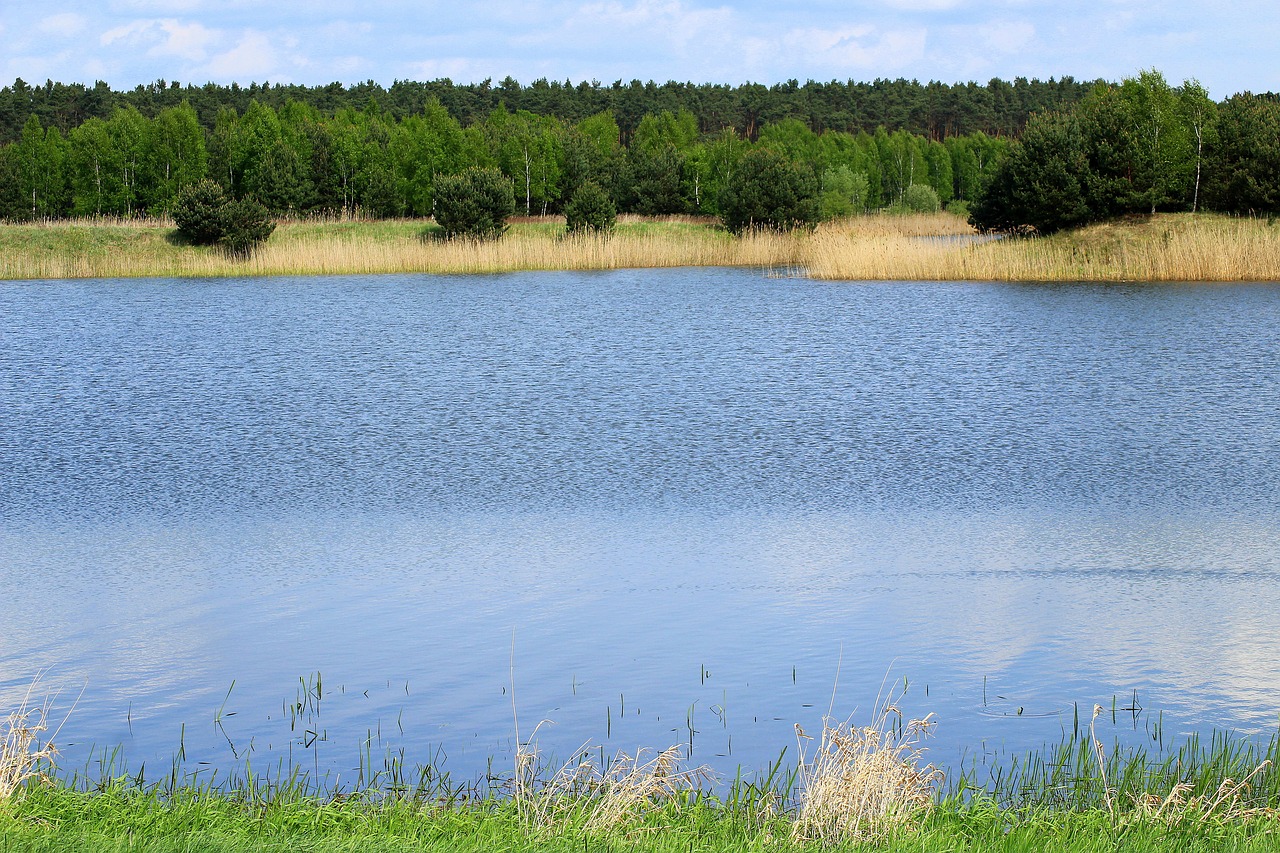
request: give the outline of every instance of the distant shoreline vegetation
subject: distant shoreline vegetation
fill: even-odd
[[[499,238],[510,215],[568,217],[575,231],[607,234],[618,214],[646,217],[700,217],[719,222],[735,235],[814,228],[871,213],[954,213],[983,231],[1042,235],[1135,214],[1218,212],[1271,219],[1280,211],[1280,96],[1242,93],[1216,104],[1194,79],[1173,87],[1154,69],[1116,84],[1024,81],[961,86],[892,82],[723,87],[686,84],[598,86],[548,83],[460,86],[450,83],[307,87],[182,87],[161,82],[126,93],[49,83],[34,89],[20,80],[0,91],[0,160],[0,218],[12,223],[99,219],[191,219],[178,203],[196,187],[226,197],[225,214],[238,210],[244,223],[215,241],[242,262],[273,229],[261,217],[289,221],[418,220],[445,223],[448,236]],[[669,266],[674,256],[664,250],[661,257],[633,257],[627,264]],[[1091,265],[1082,277],[1125,277],[1128,270],[1101,273]],[[529,260],[535,269],[557,266],[548,260]],[[727,262],[748,264],[749,249]],[[932,277],[956,277],[934,264]],[[584,268],[582,259],[563,261],[565,268]],[[1198,260],[1188,279],[1204,276]]]

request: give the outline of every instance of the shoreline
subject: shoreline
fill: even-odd
[[[1043,238],[990,240],[954,239],[976,233],[958,216],[943,213],[930,215],[869,215],[822,224],[814,233],[757,233],[736,239],[707,218],[623,216],[611,237],[564,237],[562,217],[520,217],[501,240],[485,243],[437,240],[431,220],[302,220],[281,222],[272,238],[248,259],[235,260],[212,248],[180,245],[171,224],[163,221],[93,220],[0,225],[0,280],[36,280],[154,277],[179,278],[402,273],[457,274],[557,270],[594,270],[714,266],[785,268],[815,279],[838,281],[936,280],[941,281],[1117,282],[1134,281],[1199,282],[1280,281],[1280,227],[1272,220],[1236,218],[1214,214],[1161,214],[1117,220]]]
[[[1261,746],[1223,734],[1203,743],[1193,737],[1169,752],[1107,750],[1087,725],[1058,745],[1029,754],[986,785],[966,785],[964,777],[944,785],[931,765],[922,765],[918,739],[929,720],[897,724],[887,710],[868,727],[829,722],[819,741],[798,742],[799,766],[778,764],[717,794],[705,786],[705,776],[668,751],[546,768],[534,746],[520,749],[514,767],[489,778],[487,792],[456,785],[438,768],[410,768],[391,755],[383,767],[362,761],[361,782],[342,790],[312,790],[297,767],[261,768],[216,783],[173,767],[151,782],[119,771],[97,778],[59,775],[48,760],[25,765],[26,777],[15,787],[0,790],[0,844],[6,851],[79,849],[202,850],[648,850],[675,851],[968,850],[1260,850],[1274,849],[1280,803],[1280,735]]]

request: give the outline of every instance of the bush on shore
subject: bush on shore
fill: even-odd
[[[434,217],[447,238],[468,238],[478,240],[498,239],[507,229],[507,218],[515,213],[514,184],[497,169],[472,167],[459,174],[441,176],[436,184]]]
[[[187,241],[195,245],[219,245],[232,255],[246,256],[274,232],[275,225],[266,209],[254,200],[229,198],[219,185],[209,180],[204,180],[180,190],[174,205],[173,216],[180,233]]]
[[[609,234],[616,225],[617,211],[614,202],[600,185],[594,182],[586,182],[579,188],[565,208],[566,226],[568,234],[580,234],[588,232],[599,234]]]

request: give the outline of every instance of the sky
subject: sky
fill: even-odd
[[[1108,0],[1049,2],[1038,0],[752,0],[743,3],[708,0],[370,0],[272,0],[0,0],[0,86],[20,77],[29,83],[105,81],[118,90],[161,79],[199,85],[208,82],[327,84],[449,78],[458,83],[510,77],[527,84],[538,78],[605,83],[635,79],[728,84],[899,78],[950,83],[1024,77],[1116,80],[1156,67],[1174,84],[1195,77],[1218,99],[1240,91],[1280,91],[1280,4],[1275,0]]]

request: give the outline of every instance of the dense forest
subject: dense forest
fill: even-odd
[[[243,115],[254,100],[279,111],[292,101],[329,115],[348,108],[362,111],[371,106],[398,121],[421,113],[426,103],[437,102],[464,127],[482,121],[501,105],[511,112],[523,111],[573,124],[608,110],[615,118],[625,145],[644,116],[664,112],[693,114],[699,133],[715,133],[730,127],[740,136],[753,142],[764,125],[787,119],[803,121],[812,131],[874,132],[878,126],[935,139],[981,132],[993,137],[1017,135],[1033,112],[1064,108],[1084,97],[1095,84],[1065,77],[1060,80],[994,79],[983,85],[877,79],[872,82],[789,82],[768,87],[756,83],[737,86],[668,82],[562,83],[540,79],[525,87],[509,77],[500,83],[457,84],[447,79],[425,82],[396,81],[389,89],[371,81],[347,87],[337,83],[317,87],[259,84],[222,86],[210,83],[200,87],[161,80],[118,93],[101,81],[92,86],[51,82],[32,87],[20,79],[0,90],[0,145],[16,141],[32,114],[47,128],[57,128],[64,136],[90,118],[108,119],[120,107],[132,107],[151,119],[163,110],[189,103],[205,131],[212,130],[219,114],[228,107]]]
[[[0,90],[0,219],[168,214],[180,189],[210,177],[232,199],[254,199],[274,215],[431,216],[439,180],[475,168],[500,170],[514,184],[518,213],[561,213],[580,188],[597,184],[624,213],[721,215],[739,169],[765,163],[752,152],[769,152],[807,174],[824,217],[919,203],[973,208],[976,225],[997,231],[1033,227],[1043,232],[1133,211],[1216,209],[1247,213],[1280,209],[1280,102],[1273,96],[1238,95],[1216,104],[1193,80],[1174,88],[1153,70],[1117,84],[1019,80],[957,85],[895,81],[726,86],[667,83],[564,84],[539,80],[526,87],[513,80],[462,85],[449,82],[304,86],[187,86],[161,81],[126,92],[77,84],[13,85]]]
[[[911,186],[931,187],[938,203],[974,199],[1008,143],[1008,136],[983,131],[953,132],[977,124],[1013,130],[1025,123],[1030,110],[1077,100],[1084,88],[1072,81],[960,87],[908,83],[743,87],[635,84],[610,88],[539,83],[524,89],[510,80],[498,87],[399,83],[386,91],[372,84],[354,87],[181,87],[159,84],[124,93],[55,84],[32,90],[19,82],[3,91],[2,122],[23,121],[12,141],[0,149],[0,216],[11,219],[166,213],[181,188],[209,176],[235,198],[253,197],[274,214],[331,214],[385,217],[432,215],[438,179],[475,167],[501,169],[515,184],[519,213],[556,213],[588,182],[604,187],[622,211],[646,214],[720,214],[719,200],[742,158],[753,149],[773,150],[812,174],[828,216],[904,202]],[[876,108],[865,115],[855,105],[863,97]]]

